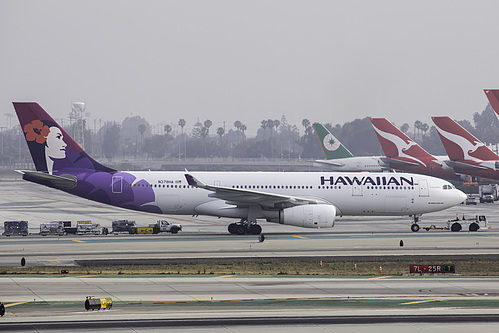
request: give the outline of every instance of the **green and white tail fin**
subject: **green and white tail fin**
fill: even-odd
[[[317,123],[314,123],[313,126],[317,135],[324,153],[327,160],[353,157],[354,155],[335,137],[321,124]]]

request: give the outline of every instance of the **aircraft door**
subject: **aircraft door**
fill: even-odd
[[[352,196],[363,196],[362,186],[354,183],[353,185],[352,183]]]
[[[428,197],[429,195],[429,191],[428,184],[426,180],[420,180],[418,181],[419,187],[419,196],[422,197]]]
[[[112,179],[112,193],[122,193],[122,176],[113,176]]]

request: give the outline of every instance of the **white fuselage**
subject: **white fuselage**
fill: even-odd
[[[269,193],[304,198],[316,199],[336,207],[338,216],[347,215],[409,215],[433,212],[451,207],[465,200],[466,196],[447,181],[428,176],[403,173],[371,173],[367,172],[351,173],[317,172],[195,172],[190,173],[205,184],[229,188],[240,189],[243,197],[246,191]],[[141,181],[137,194],[143,189],[154,192],[155,202],[146,203],[158,206],[164,214],[206,215],[223,217],[246,218],[251,203],[241,204],[215,198],[212,191],[188,185],[184,172],[125,172],[136,177],[133,184],[123,183],[117,189],[135,186]],[[276,214],[274,209],[264,209],[262,218],[273,218]],[[120,196],[120,191],[114,191],[113,195]],[[120,177],[120,171],[113,178]]]

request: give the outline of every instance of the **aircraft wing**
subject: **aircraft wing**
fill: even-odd
[[[471,170],[486,170],[489,168],[478,165],[473,165],[468,163],[456,161],[454,160],[449,160],[444,162],[449,166],[453,168],[457,168]]]
[[[322,201],[322,200],[283,195],[251,190],[209,185],[203,183],[190,174],[184,174],[189,185],[196,187],[205,189],[214,192],[208,195],[210,196],[224,200],[231,204],[238,205],[243,205],[258,204],[270,208],[283,208],[308,204],[331,204],[328,202]]]
[[[380,159],[385,163],[388,165],[401,166],[419,166],[420,164],[413,162],[406,161],[392,158],[386,157],[381,157]]]

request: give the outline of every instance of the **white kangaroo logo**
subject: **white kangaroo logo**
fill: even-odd
[[[470,160],[478,162],[482,162],[484,160],[470,156],[470,153],[474,153],[479,147],[486,146],[481,142],[475,139],[473,143],[461,136],[446,131],[437,126],[437,131],[444,137],[450,141],[458,145],[463,152],[464,158],[466,160]]]
[[[427,165],[422,161],[414,157],[415,156],[407,155],[405,152],[409,150],[412,146],[417,146],[417,144],[411,140],[410,140],[408,144],[405,140],[394,134],[382,131],[375,126],[373,126],[374,130],[382,137],[391,142],[397,147],[398,153],[398,157],[403,157],[408,158],[414,160],[427,167]]]

